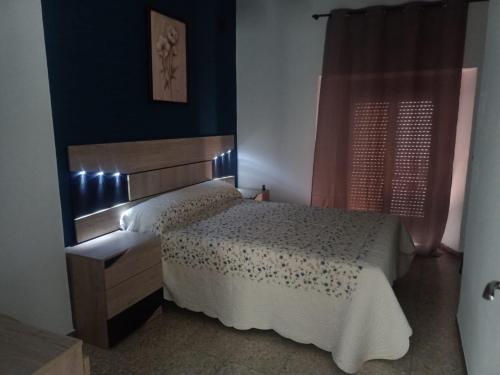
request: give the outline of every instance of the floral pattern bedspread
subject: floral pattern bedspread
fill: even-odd
[[[364,259],[373,247],[377,234],[381,231],[399,231],[399,221],[387,215],[309,207],[285,203],[261,202],[239,199],[234,199],[211,209],[199,212],[188,220],[174,225],[165,225],[165,217],[160,221],[156,229],[161,236],[163,256],[168,261],[198,269],[206,269],[226,275],[236,276],[260,282],[274,283],[295,289],[312,290],[337,298],[350,299],[357,286],[357,280],[364,266]]]

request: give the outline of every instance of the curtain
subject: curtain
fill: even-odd
[[[328,21],[321,83],[311,200],[311,205],[316,206],[389,213],[400,216],[420,251],[428,253],[439,246],[444,230],[448,213],[457,120],[467,12],[467,4],[461,0],[432,3],[412,3],[394,7],[372,7],[359,10],[333,10]]]

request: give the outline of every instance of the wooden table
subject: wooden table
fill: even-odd
[[[90,374],[88,358],[83,357],[81,340],[39,329],[29,326],[7,316],[0,314],[0,375],[23,375],[27,374],[48,375],[86,375]]]

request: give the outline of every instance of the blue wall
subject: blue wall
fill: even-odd
[[[74,235],[67,153],[67,145],[229,134],[236,134],[235,30],[235,0],[156,0],[101,1],[97,0],[43,0],[42,4],[52,106],[65,241],[67,245],[74,243]],[[188,44],[188,105],[150,101],[149,84],[148,10],[150,6],[163,13],[187,22]]]

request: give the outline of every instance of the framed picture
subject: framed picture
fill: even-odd
[[[151,81],[152,99],[156,101],[187,103],[187,72],[186,49],[186,23],[164,15],[155,10],[150,9],[150,33],[151,67]]]

